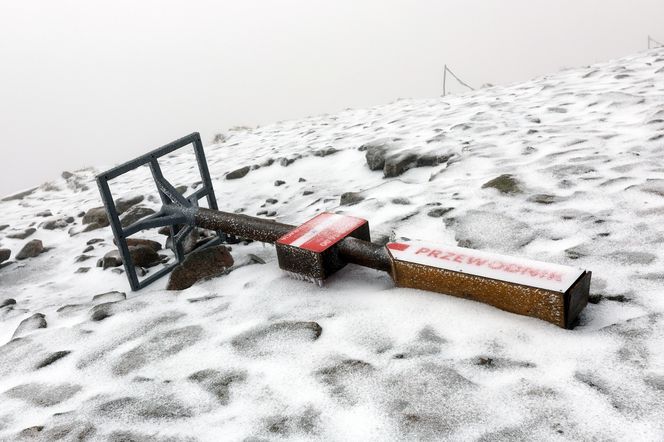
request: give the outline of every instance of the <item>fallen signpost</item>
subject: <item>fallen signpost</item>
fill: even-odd
[[[573,328],[580,312],[588,302],[591,272],[566,266],[504,256],[481,251],[420,241],[392,242],[385,246],[371,242],[368,222],[364,219],[327,212],[318,215],[300,226],[293,226],[255,217],[219,211],[199,134],[193,133],[97,176],[97,181],[110,223],[132,290],[139,290],[168,273],[186,257],[183,243],[194,228],[204,228],[218,233],[200,247],[209,247],[237,237],[275,244],[279,266],[291,275],[321,285],[325,279],[349,263],[388,272],[397,286],[438,292],[486,303],[507,311],[544,320],[564,328]],[[161,210],[128,226],[122,227],[108,181],[144,165],[149,165],[162,201]],[[176,262],[145,279],[139,281],[126,239],[140,231],[165,226],[170,229]],[[180,194],[164,176],[159,165],[159,158],[187,145],[193,145],[202,181],[201,187],[186,197]],[[200,208],[197,202],[206,197],[209,208]]]

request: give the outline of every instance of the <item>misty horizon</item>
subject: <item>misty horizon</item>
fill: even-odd
[[[76,0],[55,4],[44,0],[0,5],[0,53],[4,64],[0,76],[3,158],[0,174],[0,197],[57,178],[62,171],[91,166],[100,167],[123,162],[188,133],[198,130],[206,143],[235,125],[254,127],[279,121],[388,103],[400,98],[428,98],[442,95],[443,65],[447,65],[465,82],[477,89],[486,83],[497,85],[523,81],[563,69],[591,64],[647,49],[647,35],[661,42],[660,25],[664,10],[662,2],[566,1],[554,3],[515,1],[487,4],[483,1],[405,4],[400,2],[313,2],[291,1],[278,4],[197,2],[185,5],[175,1],[134,3],[126,1],[92,4]],[[459,93],[468,90],[448,76],[448,92]]]

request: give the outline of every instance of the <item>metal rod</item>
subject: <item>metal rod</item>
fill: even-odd
[[[269,243],[275,243],[279,238],[293,230],[296,226],[280,223],[265,219],[240,214],[236,214],[203,208],[199,208],[195,214],[194,222],[196,226],[210,230],[220,231],[244,238]],[[348,262],[383,271],[389,272],[391,268],[390,259],[387,251],[384,246],[354,238],[346,238],[338,244],[340,256]]]

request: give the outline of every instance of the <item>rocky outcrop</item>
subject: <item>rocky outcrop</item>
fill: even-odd
[[[11,250],[7,249],[0,249],[0,264],[6,261],[10,258],[11,254]]]

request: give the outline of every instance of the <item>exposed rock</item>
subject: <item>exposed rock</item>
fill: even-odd
[[[190,287],[200,280],[215,277],[224,273],[227,269],[233,265],[234,261],[228,250],[225,246],[219,245],[196,251],[187,256],[182,264],[178,265],[171,273],[166,290],[183,290]]]
[[[313,152],[313,155],[319,157],[323,157],[331,155],[339,151],[337,149],[333,147],[328,147],[328,148],[317,150]]]
[[[242,178],[248,174],[250,170],[250,166],[246,166],[228,173],[226,176],[226,179],[229,180]]]
[[[41,313],[36,313],[31,316],[23,320],[19,325],[13,334],[12,339],[19,337],[28,333],[35,330],[47,327],[47,321],[45,320],[45,316]]]
[[[246,373],[241,371],[220,372],[212,369],[207,369],[196,372],[189,376],[188,379],[199,384],[207,391],[215,396],[222,405],[226,405],[229,403],[230,389],[233,384],[241,383],[245,381],[247,377]]]
[[[438,218],[443,216],[452,210],[454,209],[450,207],[439,207],[441,208],[436,208],[431,210],[426,214],[431,217]]]
[[[39,212],[34,216],[41,217],[48,217],[53,216],[52,212],[49,210],[46,210]]]
[[[4,202],[16,200],[20,200],[27,196],[28,196],[38,189],[37,187],[31,189],[14,194],[0,199],[0,201]]]
[[[8,260],[11,256],[11,250],[7,249],[0,249],[0,263],[1,263]]]
[[[7,224],[2,224],[4,225],[0,225],[0,231],[2,231],[9,227],[9,225]]]
[[[359,192],[346,192],[341,195],[340,200],[340,205],[353,205],[358,203],[365,199]]]
[[[303,191],[302,195],[305,196],[306,196],[310,195],[314,193],[314,191],[310,190],[306,190],[304,191]]]
[[[87,260],[92,258],[92,256],[84,254],[83,254],[76,257],[75,260],[76,263],[83,262]]]
[[[401,153],[403,154],[394,155],[386,158],[385,165],[383,169],[384,178],[394,177],[399,176],[416,165],[418,159],[418,155],[413,153]]]
[[[61,177],[66,180],[67,180],[75,175],[73,173],[66,171],[64,171],[61,173]]]
[[[71,353],[71,351],[58,351],[48,355],[47,357],[38,363],[35,367],[36,369],[40,369],[50,365],[59,360],[63,358]]]
[[[393,204],[402,205],[409,205],[411,204],[410,200],[406,198],[399,197],[391,200],[391,201]]]
[[[66,383],[53,385],[38,383],[31,383],[17,386],[5,392],[6,395],[13,398],[20,399],[40,407],[49,407],[60,403],[72,397],[81,390],[80,386]]]
[[[20,434],[18,434],[20,438],[29,439],[34,439],[39,437],[44,428],[44,426],[33,426],[31,427],[25,428],[18,433]]]
[[[367,145],[366,148],[365,158],[369,169],[373,171],[378,170],[382,170],[385,165],[385,157],[387,150],[386,146],[381,144],[376,145]]]
[[[507,174],[503,174],[489,181],[482,185],[482,188],[495,188],[500,192],[504,194],[514,194],[522,192],[519,182],[515,179],[513,175]]]
[[[132,260],[133,265],[139,267],[152,267],[162,262],[162,258],[160,256],[151,246],[147,245],[138,245],[134,246],[130,246],[128,247]]]
[[[20,232],[13,233],[6,235],[7,238],[18,239],[25,239],[31,235],[36,232],[36,229],[31,227],[24,230]]]
[[[90,245],[86,247],[82,252],[83,253],[87,253],[94,250],[94,246],[92,245]]]
[[[109,317],[114,315],[118,310],[119,305],[118,305],[120,301],[115,301],[111,302],[105,302],[97,305],[93,307],[90,311],[90,319],[93,321],[101,321]]]
[[[80,274],[89,272],[90,268],[91,267],[79,267],[74,273]]]
[[[7,299],[0,300],[0,308],[3,308],[12,305],[12,306],[16,304],[16,303],[15,299],[11,298],[5,298]]]
[[[82,222],[83,225],[89,225],[84,231],[88,231],[108,226],[110,224],[104,207],[97,207],[88,210],[83,217]]]
[[[132,224],[146,217],[156,213],[153,209],[143,206],[132,206],[125,214],[121,216],[120,220],[123,227],[127,227]]]
[[[277,180],[273,183],[275,184],[273,185],[277,187],[282,185],[285,184],[285,181],[281,180]]]
[[[105,303],[110,302],[121,301],[126,300],[126,295],[124,292],[112,291],[110,292],[104,293],[93,296],[92,301],[94,303]]]
[[[104,239],[98,238],[93,238],[95,239],[91,239],[85,244],[90,245],[91,245],[99,243],[104,241]]]
[[[555,203],[561,200],[560,198],[554,195],[548,194],[536,194],[528,198],[528,201],[531,202],[547,205]]]
[[[123,263],[122,259],[118,250],[111,250],[105,254],[103,258],[99,259],[97,263],[97,267],[101,267],[104,269],[111,267],[120,267]]]
[[[25,244],[16,256],[16,260],[23,260],[29,258],[35,257],[39,255],[45,251],[41,240],[34,239]]]
[[[119,214],[123,214],[132,207],[140,203],[144,200],[144,195],[136,195],[138,196],[123,198],[118,198],[115,202],[116,209]]]

